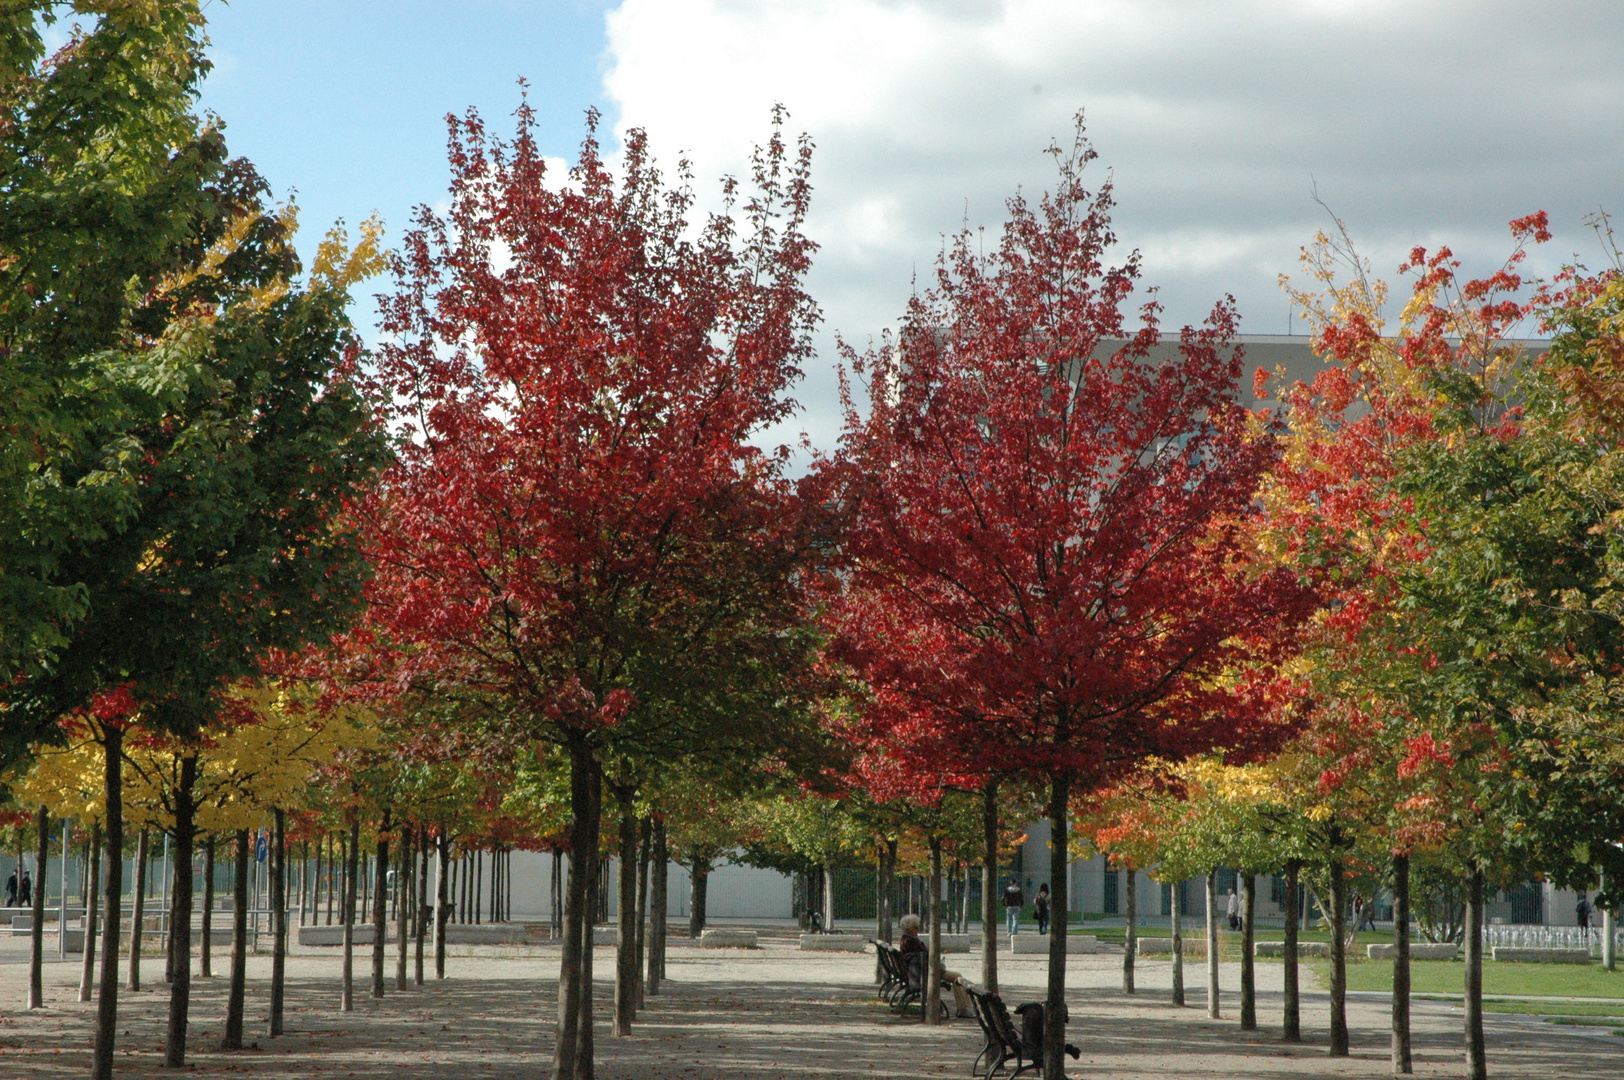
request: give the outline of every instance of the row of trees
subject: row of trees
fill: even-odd
[[[1018,197],[990,254],[970,232],[954,239],[893,340],[846,352],[843,436],[801,476],[755,440],[788,417],[819,313],[807,290],[811,142],[786,139],[780,112],[750,171],[701,222],[685,166],[668,183],[633,130],[614,169],[600,152],[595,115],[568,175],[550,174],[527,102],[505,140],[473,113],[449,120],[450,199],[444,215],[423,209],[392,254],[369,222],[355,248],[335,229],[304,274],[292,246],[294,215],[190,108],[206,60],[197,5],[96,4],[97,21],[48,58],[40,34],[59,9],[41,2],[7,15],[0,200],[0,702],[14,799],[102,827],[107,913],[119,910],[126,819],[168,830],[175,849],[174,956],[190,956],[192,857],[202,837],[230,838],[240,886],[248,830],[271,824],[282,891],[287,837],[341,834],[351,913],[363,838],[375,857],[373,991],[383,992],[382,879],[391,864],[425,896],[431,845],[444,891],[452,843],[568,852],[554,1076],[588,1080],[594,1072],[591,933],[605,853],[620,863],[614,1032],[625,1035],[662,974],[667,860],[704,871],[727,852],[822,875],[844,852],[871,851],[882,878],[916,855],[936,890],[946,861],[982,866],[984,983],[997,987],[993,880],[1007,824],[1040,805],[1052,832],[1051,896],[1063,913],[1074,839],[1178,876],[1220,865],[1320,874],[1334,923],[1350,862],[1391,865],[1398,894],[1412,855],[1452,859],[1468,894],[1468,1056],[1483,1073],[1475,977],[1484,888],[1531,868],[1577,884],[1619,861],[1616,775],[1618,275],[1573,273],[1524,300],[1516,258],[1490,279],[1458,284],[1449,253],[1415,252],[1416,289],[1394,334],[1380,320],[1386,296],[1351,249],[1325,240],[1310,256],[1315,291],[1298,296],[1328,367],[1272,413],[1242,406],[1234,304],[1225,299],[1164,358],[1155,301],[1130,314],[1139,260],[1111,265],[1111,188],[1086,188],[1087,141],[1054,148],[1058,186],[1035,204]],[[117,1014],[119,919],[103,927],[95,1075],[111,1075]],[[1067,951],[1062,932],[1050,945],[1044,1077],[1061,1077]],[[365,353],[345,317],[350,287],[382,270],[390,274],[375,351]],[[190,963],[174,963],[168,1063],[184,1063]],[[1538,361],[1506,347],[1508,329],[1541,317],[1558,343]],[[77,803],[50,793],[52,773],[73,773]],[[1516,223],[1519,237],[1542,239],[1543,218]]]
[[[1296,714],[1295,734],[1275,755],[1153,764],[1094,802],[1098,843],[1130,866],[1157,864],[1174,877],[1207,874],[1216,866],[1240,867],[1244,893],[1253,874],[1285,868],[1289,897],[1301,877],[1324,899],[1332,933],[1332,1053],[1347,1053],[1344,968],[1350,879],[1393,895],[1396,942],[1392,1055],[1395,1072],[1410,1072],[1408,933],[1411,917],[1465,948],[1466,1058],[1470,1077],[1486,1076],[1480,995],[1484,908],[1493,891],[1535,878],[1582,891],[1603,887],[1599,906],[1611,911],[1624,861],[1617,783],[1619,760],[1617,563],[1619,507],[1616,428],[1621,266],[1604,218],[1596,220],[1611,266],[1597,275],[1572,267],[1553,282],[1526,289],[1518,270],[1526,244],[1548,239],[1544,214],[1511,223],[1515,246],[1504,267],[1484,279],[1461,281],[1451,252],[1415,249],[1401,271],[1413,275],[1413,290],[1394,328],[1382,321],[1386,292],[1340,229],[1304,254],[1318,291],[1293,294],[1314,321],[1315,344],[1328,366],[1311,384],[1282,388],[1290,423],[1283,457],[1261,491],[1269,525],[1261,540],[1286,564],[1321,568],[1322,614],[1302,626],[1283,704]],[[1298,1037],[1294,954],[1288,944],[1287,1038]],[[1511,335],[1530,324],[1553,336],[1544,352],[1525,351]],[[1425,870],[1429,910],[1413,911],[1412,876]],[[1451,917],[1451,894],[1463,900],[1463,918]]]

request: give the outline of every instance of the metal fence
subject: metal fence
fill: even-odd
[[[1484,944],[1487,949],[1496,946],[1542,948],[1587,948],[1593,957],[1600,957],[1602,951],[1603,931],[1598,928],[1582,928],[1575,926],[1493,925],[1484,927]],[[1624,957],[1624,928],[1615,929],[1615,954]]]

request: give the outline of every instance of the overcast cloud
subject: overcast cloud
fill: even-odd
[[[1412,243],[1449,243],[1478,268],[1504,256],[1509,218],[1548,209],[1558,238],[1537,257],[1547,270],[1576,253],[1594,262],[1598,247],[1581,219],[1599,206],[1624,213],[1624,64],[1624,4],[1588,2],[1477,2],[1106,0],[627,0],[609,13],[604,90],[621,127],[645,126],[664,161],[687,152],[702,179],[742,172],[749,145],[765,136],[771,104],[779,100],[816,140],[814,238],[823,244],[812,283],[831,330],[859,343],[896,321],[916,270],[925,277],[942,242],[962,221],[997,226],[1008,194],[1048,186],[1053,169],[1042,151],[1052,138],[1068,139],[1072,114],[1085,109],[1099,179],[1114,175],[1121,242],[1143,250],[1146,283],[1161,285],[1169,324],[1197,321],[1223,292],[1238,297],[1245,333],[1285,333],[1289,308],[1275,280],[1294,269],[1297,251],[1328,219],[1309,197],[1314,183],[1380,270],[1388,274]],[[832,364],[808,373],[801,424],[825,447],[835,434]]]

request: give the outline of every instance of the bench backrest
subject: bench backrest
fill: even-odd
[[[971,999],[974,1015],[989,1045],[1002,1046],[1004,1042],[991,1018],[990,994],[983,989],[973,986],[966,986],[966,991]]]
[[[900,960],[899,951],[893,946],[878,940],[873,940],[882,966],[888,977],[900,982],[904,980],[904,974]]]
[[[1004,1002],[997,994],[987,994],[989,1019],[1000,1040],[1013,1050],[1021,1050],[1029,1053],[1040,1049],[1027,1043],[1013,1021]]]

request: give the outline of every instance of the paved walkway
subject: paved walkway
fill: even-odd
[[[799,953],[787,939],[769,939],[761,950],[702,950],[677,943],[670,952],[670,981],[628,1040],[608,1035],[612,950],[598,949],[598,1075],[604,1080],[912,1080],[966,1076],[981,1040],[972,1020],[935,1028],[902,1021],[874,1001],[871,955]],[[262,1037],[269,959],[255,956],[249,964],[249,1032],[256,1049],[237,1054],[218,1054],[225,980],[197,981],[192,1040],[196,1076],[310,1080],[321,1077],[525,1078],[547,1077],[555,1008],[556,950],[466,946],[454,952],[449,980],[374,1001],[362,996],[354,1013],[337,1012],[338,957],[331,951],[304,950],[289,961],[287,1036],[273,1040]],[[1233,1018],[1238,1003],[1226,992],[1223,1021],[1205,1019],[1201,970],[1190,968],[1190,1008],[1174,1009],[1166,1004],[1171,972],[1166,961],[1139,963],[1141,993],[1130,998],[1119,993],[1121,955],[1072,957],[1071,1036],[1085,1051],[1071,1076],[1128,1079],[1388,1077],[1386,1003],[1358,996],[1350,1002],[1354,1053],[1341,1061],[1324,1056],[1326,999],[1316,992],[1305,995],[1305,1046],[1279,1044],[1279,965],[1259,965],[1262,1033],[1242,1034]],[[25,968],[8,964],[0,981],[0,1071],[7,1080],[86,1076],[93,1005],[76,1003],[77,964],[47,965],[49,1009],[30,1013],[21,1008]],[[1495,1014],[1486,1018],[1492,1076],[1614,1079],[1621,1074],[1624,1041],[1602,1028],[1564,1028],[1528,1018]],[[167,993],[159,989],[123,995],[119,1076],[172,1077],[160,1064]],[[1445,1002],[1416,1002],[1415,1021],[1419,1076],[1459,1076],[1460,1011]],[[1041,997],[1044,960],[1004,955],[1000,965],[1006,998],[1019,1001]],[[948,960],[972,977],[980,967],[975,956],[953,956]],[[148,958],[143,970],[161,979],[162,958]],[[1237,985],[1238,967],[1224,964],[1225,986]]]

